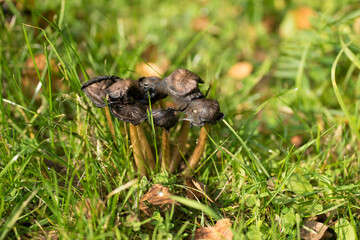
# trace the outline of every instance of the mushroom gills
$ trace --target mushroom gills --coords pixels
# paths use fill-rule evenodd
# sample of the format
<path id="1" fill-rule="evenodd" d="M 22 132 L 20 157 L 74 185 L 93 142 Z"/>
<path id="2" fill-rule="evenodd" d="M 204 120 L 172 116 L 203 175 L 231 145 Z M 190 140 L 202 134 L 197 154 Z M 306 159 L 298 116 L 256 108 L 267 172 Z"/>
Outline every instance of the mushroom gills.
<path id="1" fill-rule="evenodd" d="M 170 129 L 170 128 L 174 127 L 178 121 L 178 117 L 175 114 L 173 110 L 168 109 L 154 108 L 152 111 L 153 121 L 155 125 L 160 127 L 166 129 L 167 133 Z"/>
<path id="2" fill-rule="evenodd" d="M 147 119 L 146 108 L 142 105 L 136 102 L 128 104 L 126 104 L 115 103 L 109 104 L 110 112 L 117 118 L 125 122 L 128 122 L 134 125 L 138 125 L 139 124 L 146 119 Z"/>

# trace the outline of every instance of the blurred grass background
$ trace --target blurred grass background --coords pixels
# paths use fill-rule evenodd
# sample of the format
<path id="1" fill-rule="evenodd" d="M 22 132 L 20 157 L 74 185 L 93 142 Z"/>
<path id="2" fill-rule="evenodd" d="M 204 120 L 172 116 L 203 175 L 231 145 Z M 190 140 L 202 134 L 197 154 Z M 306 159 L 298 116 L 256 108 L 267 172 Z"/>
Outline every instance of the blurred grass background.
<path id="1" fill-rule="evenodd" d="M 167 76 L 174 69 L 182 67 L 195 72 L 206 81 L 201 87 L 204 92 L 210 87 L 209 97 L 219 100 L 227 124 L 222 122 L 213 127 L 211 137 L 196 177 L 206 184 L 211 200 L 219 196 L 215 204 L 202 200 L 222 217 L 231 219 L 235 239 L 303 239 L 300 229 L 313 217 L 331 213 L 324 224 L 329 227 L 330 238 L 347 239 L 356 238 L 360 231 L 359 187 L 359 94 L 360 86 L 359 67 L 360 4 L 356 1 L 255 0 L 221 1 L 131 1 L 105 0 L 41 1 L 30 0 L 22 2 L 2 0 L 0 15 L 1 138 L 0 142 L 0 239 L 29 238 L 124 238 L 134 239 L 189 238 L 199 226 L 213 225 L 214 219 L 193 208 L 180 207 L 171 215 L 156 215 L 149 217 L 152 227 L 140 216 L 129 221 L 129 217 L 137 213 L 137 202 L 152 184 L 161 182 L 181 196 L 175 176 L 156 174 L 109 199 L 103 212 L 97 206 L 90 216 L 74 209 L 83 199 L 102 199 L 115 189 L 134 179 L 137 175 L 131 164 L 131 152 L 123 124 L 113 118 L 117 139 L 113 140 L 103 110 L 94 108 L 79 88 L 83 82 L 98 75 L 114 75 L 136 79 L 145 75 Z M 192 149 L 199 130 L 193 127 L 189 148 Z"/>

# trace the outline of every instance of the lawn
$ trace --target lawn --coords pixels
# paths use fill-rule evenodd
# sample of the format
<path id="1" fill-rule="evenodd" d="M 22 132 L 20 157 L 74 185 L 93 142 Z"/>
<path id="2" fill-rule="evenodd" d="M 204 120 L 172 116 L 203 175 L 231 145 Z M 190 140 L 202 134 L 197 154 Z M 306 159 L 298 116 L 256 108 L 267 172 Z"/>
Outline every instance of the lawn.
<path id="1" fill-rule="evenodd" d="M 352 0 L 311 1 L 307 0 L 167 1 L 74 0 L 70 1 L 0 0 L 0 200 L 0 239 L 294 239 L 359 239 L 360 233 L 360 37 L 360 3 Z M 199 76 L 205 82 L 198 86 L 206 97 L 217 100 L 225 117 L 210 128 L 191 126 L 179 157 L 180 163 L 172 172 L 161 164 L 166 159 L 164 139 L 167 135 L 171 157 L 177 153 L 187 121 L 181 120 L 168 133 L 155 126 L 152 116 L 137 126 L 143 130 L 142 143 L 148 142 L 156 164 L 142 172 L 136 161 L 136 151 L 146 152 L 146 144 L 136 145 L 132 138 L 132 126 L 112 116 L 107 107 L 97 108 L 81 89 L 82 85 L 97 76 L 112 75 L 136 80 L 144 76 L 166 77 L 178 68 L 186 68 Z M 201 135 L 208 140 L 194 168 L 189 167 L 189 159 L 201 141 Z M 150 117 L 153 108 L 175 106 L 169 97 L 147 109 Z"/>

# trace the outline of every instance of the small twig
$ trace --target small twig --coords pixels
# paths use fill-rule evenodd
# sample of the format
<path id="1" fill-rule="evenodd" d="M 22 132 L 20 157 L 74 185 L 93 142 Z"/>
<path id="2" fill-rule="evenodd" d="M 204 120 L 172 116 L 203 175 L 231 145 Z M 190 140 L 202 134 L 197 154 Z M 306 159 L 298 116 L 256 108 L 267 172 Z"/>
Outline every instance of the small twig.
<path id="1" fill-rule="evenodd" d="M 220 192 L 216 197 L 214 200 L 215 201 L 217 201 L 220 196 L 222 195 L 225 189 L 232 178 L 234 176 L 230 176 L 230 178 L 229 178 Z"/>
<path id="2" fill-rule="evenodd" d="M 143 154 L 148 165 L 149 168 L 150 166 L 150 169 L 155 169 L 156 163 L 152 152 L 151 147 L 147 139 L 143 128 L 141 125 L 137 125 L 137 132 Z"/>
<path id="3" fill-rule="evenodd" d="M 146 168 L 144 160 L 138 135 L 137 126 L 130 124 L 130 137 L 133 149 L 134 160 L 140 174 L 140 176 L 146 176 L 147 174 Z"/>
<path id="4" fill-rule="evenodd" d="M 162 136 L 162 170 L 164 170 L 169 171 L 170 165 L 170 133 L 163 129 Z"/>
<path id="5" fill-rule="evenodd" d="M 178 137 L 178 144 L 176 149 L 172 157 L 172 161 L 170 163 L 170 172 L 175 172 L 182 157 L 182 154 L 185 150 L 189 132 L 190 128 L 190 122 L 186 121 L 184 121 L 181 127 L 179 139 Z"/>
<path id="6" fill-rule="evenodd" d="M 112 122 L 109 110 L 107 107 L 105 107 L 105 111 L 106 117 L 110 130 L 111 133 L 114 141 L 115 142 L 116 140 L 114 127 Z"/>
<path id="7" fill-rule="evenodd" d="M 201 129 L 197 144 L 190 158 L 189 157 L 188 165 L 184 170 L 183 174 L 185 177 L 189 177 L 192 171 L 194 171 L 200 159 L 201 155 L 202 155 L 206 144 L 207 136 L 208 131 L 210 126 L 207 124 L 205 124 L 205 126 L 201 128 Z"/>

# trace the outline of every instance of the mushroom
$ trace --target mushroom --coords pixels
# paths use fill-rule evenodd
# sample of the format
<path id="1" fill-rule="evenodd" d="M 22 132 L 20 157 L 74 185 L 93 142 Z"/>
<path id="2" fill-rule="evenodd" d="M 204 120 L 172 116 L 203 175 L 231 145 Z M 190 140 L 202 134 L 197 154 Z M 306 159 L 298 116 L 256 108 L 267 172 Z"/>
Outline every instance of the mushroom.
<path id="1" fill-rule="evenodd" d="M 192 100 L 205 97 L 198 87 L 198 83 L 205 83 L 199 76 L 192 72 L 186 69 L 177 69 L 166 77 L 160 82 L 156 86 L 156 91 L 160 93 L 164 93 L 170 95 L 174 101 L 177 106 L 179 111 L 183 111 Z"/>
<path id="2" fill-rule="evenodd" d="M 145 134 L 140 126 L 136 126 L 147 118 L 146 107 L 137 101 L 143 98 L 143 92 L 140 87 L 139 82 L 131 79 L 124 79 L 114 76 L 100 76 L 92 79 L 83 85 L 81 89 L 95 104 L 98 107 L 102 107 L 106 106 L 106 98 L 108 101 L 108 105 L 111 113 L 117 118 L 125 122 L 130 122 L 130 136 L 133 147 L 133 150 L 135 162 L 139 170 L 141 176 L 146 175 L 146 171 L 145 160 L 151 168 L 155 168 L 155 161 L 152 155 L 151 149 L 146 139 Z M 111 120 L 108 113 L 108 108 L 106 114 L 109 124 L 111 124 Z M 114 137 L 114 130 L 111 131 Z M 142 152 L 144 149 L 144 155 Z"/>
<path id="3" fill-rule="evenodd" d="M 133 145 L 133 151 L 136 164 L 139 169 L 140 175 L 144 176 L 144 171 L 146 174 L 146 170 L 142 169 L 145 167 L 144 162 L 152 169 L 155 167 L 155 160 L 152 153 L 150 145 L 146 138 L 144 130 L 139 124 L 147 118 L 146 107 L 138 102 L 134 102 L 126 104 L 122 104 L 120 100 L 117 102 L 110 102 L 109 107 L 112 114 L 117 118 L 125 122 L 130 122 L 130 135 L 131 141 Z M 139 151 L 142 152 L 140 155 Z"/>
<path id="4" fill-rule="evenodd" d="M 116 76 L 99 76 L 94 78 L 93 78 L 84 84 L 82 85 L 81 89 L 92 101 L 96 106 L 97 107 L 101 107 L 99 108 L 106 106 L 106 94 L 105 89 L 107 88 L 116 82 L 123 79 Z"/>
<path id="5" fill-rule="evenodd" d="M 157 126 L 163 128 L 162 137 L 162 169 L 170 171 L 170 135 L 169 130 L 174 126 L 175 126 L 178 121 L 178 117 L 175 115 L 174 110 L 170 109 L 154 108 L 152 111 L 153 123 Z"/>
<path id="6" fill-rule="evenodd" d="M 196 146 L 191 156 L 188 161 L 188 165 L 182 174 L 186 177 L 188 177 L 193 169 L 194 169 L 199 161 L 202 154 L 204 150 L 208 133 L 211 125 L 215 124 L 220 121 L 224 118 L 224 114 L 220 112 L 220 107 L 217 101 L 212 99 L 206 98 L 196 99 L 191 101 L 188 106 L 185 110 L 185 113 L 187 113 L 188 117 L 184 119 L 190 121 L 190 126 L 198 126 L 202 127 L 200 133 Z"/>
<path id="7" fill-rule="evenodd" d="M 138 81 L 131 79 L 121 79 L 108 87 L 105 89 L 105 93 L 107 93 L 109 97 L 109 101 L 110 103 L 115 102 L 120 102 L 124 104 L 134 102 L 134 100 L 138 100 L 142 98 L 142 92 Z"/>
<path id="8" fill-rule="evenodd" d="M 81 88 L 81 89 L 91 100 L 95 105 L 96 107 L 100 107 L 101 108 L 105 106 L 106 106 L 106 96 L 105 89 L 121 79 L 122 78 L 120 78 L 116 76 L 100 76 L 93 78 L 84 84 Z M 115 132 L 111 119 L 110 114 L 108 109 L 106 107 L 105 111 L 106 117 L 109 124 L 110 129 L 112 136 L 115 142 Z"/>
<path id="9" fill-rule="evenodd" d="M 141 98 L 140 102 L 145 105 L 149 105 L 149 96 L 151 104 L 153 104 L 159 100 L 166 98 L 168 96 L 166 93 L 162 92 L 158 92 L 156 89 L 157 84 L 159 84 L 162 80 L 161 78 L 155 77 L 143 77 L 138 79 L 138 81 L 143 93 L 142 100 Z"/>
<path id="10" fill-rule="evenodd" d="M 136 102 L 127 104 L 115 103 L 110 103 L 109 106 L 110 111 L 114 116 L 122 121 L 130 123 L 134 125 L 138 125 L 139 124 L 146 119 L 147 119 L 146 108 L 142 105 Z"/>
<path id="11" fill-rule="evenodd" d="M 174 127 L 178 121 L 178 117 L 174 114 L 174 110 L 170 109 L 154 108 L 152 110 L 152 115 L 154 124 L 162 128 L 168 132 L 169 132 L 170 128 Z"/>
<path id="12" fill-rule="evenodd" d="M 184 171 L 184 175 L 188 176 L 197 164 L 204 150 L 210 126 L 220 121 L 224 118 L 224 114 L 220 112 L 220 108 L 219 104 L 216 100 L 205 98 L 203 93 L 199 90 L 198 83 L 205 83 L 198 75 L 186 69 L 177 69 L 164 79 L 156 77 L 143 77 L 136 80 L 128 79 L 124 79 L 114 76 L 100 76 L 92 79 L 83 85 L 81 89 L 95 104 L 98 108 L 108 105 L 106 116 L 110 125 L 111 121 L 109 110 L 117 118 L 125 122 L 130 123 L 130 138 L 132 143 L 135 162 L 141 176 L 147 175 L 147 166 L 151 169 L 155 169 L 155 160 L 151 148 L 144 131 L 140 123 L 149 118 L 146 107 L 170 95 L 177 106 L 176 108 L 153 108 L 150 115 L 155 125 L 163 128 L 162 135 L 162 169 L 174 172 L 177 168 L 181 155 L 185 148 L 190 126 L 196 126 L 201 127 L 200 134 L 195 148 L 188 162 L 188 166 Z M 170 129 L 176 125 L 179 120 L 175 113 L 180 111 L 183 112 L 188 116 L 181 120 L 185 120 L 181 128 L 178 143 L 178 149 L 175 150 L 170 163 Z M 112 131 L 113 137 L 115 137 L 114 131 Z"/>
<path id="13" fill-rule="evenodd" d="M 203 126 L 207 123 L 211 125 L 215 124 L 219 121 L 220 121 L 224 118 L 224 114 L 220 112 L 220 107 L 217 101 L 212 99 L 206 98 L 202 98 L 200 99 L 196 99 L 191 101 L 186 109 L 185 108 L 185 113 L 187 113 L 188 117 L 181 120 L 186 120 L 190 121 L 190 126 L 198 126 L 202 127 Z"/>

